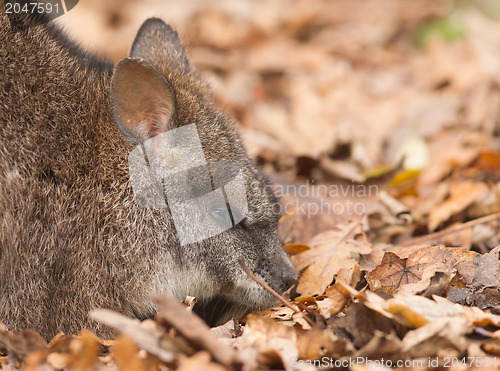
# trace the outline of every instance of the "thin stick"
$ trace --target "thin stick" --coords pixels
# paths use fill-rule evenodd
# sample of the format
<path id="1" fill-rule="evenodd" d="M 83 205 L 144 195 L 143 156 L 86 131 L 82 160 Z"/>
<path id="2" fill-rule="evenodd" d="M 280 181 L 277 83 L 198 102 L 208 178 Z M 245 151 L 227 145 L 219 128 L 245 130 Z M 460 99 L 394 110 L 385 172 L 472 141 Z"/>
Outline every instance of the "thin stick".
<path id="1" fill-rule="evenodd" d="M 296 313 L 301 314 L 303 313 L 294 307 L 284 298 L 273 289 L 264 282 L 255 276 L 249 269 L 246 265 L 242 258 L 238 261 L 245 273 L 253 280 L 260 285 L 275 297 L 286 306 Z M 303 317 L 311 326 L 313 323 L 308 317 L 304 316 Z"/>
<path id="2" fill-rule="evenodd" d="M 500 219 L 500 212 L 492 214 L 480 218 L 469 221 L 460 225 L 453 226 L 440 231 L 423 236 L 411 239 L 406 241 L 401 244 L 403 246 L 410 246 L 434 240 L 447 235 L 469 228 L 473 227 L 477 225 L 486 223 Z"/>

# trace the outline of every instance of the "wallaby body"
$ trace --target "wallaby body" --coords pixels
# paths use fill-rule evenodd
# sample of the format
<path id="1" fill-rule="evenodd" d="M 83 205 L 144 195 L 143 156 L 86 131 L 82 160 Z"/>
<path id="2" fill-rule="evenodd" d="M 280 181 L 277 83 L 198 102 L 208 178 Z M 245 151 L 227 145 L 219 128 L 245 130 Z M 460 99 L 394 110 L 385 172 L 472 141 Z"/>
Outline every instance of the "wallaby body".
<path id="1" fill-rule="evenodd" d="M 296 274 L 280 243 L 277 233 L 277 216 L 274 212 L 275 201 L 264 178 L 250 162 L 230 121 L 207 101 L 208 92 L 190 68 L 174 31 L 160 20 L 152 19 L 146 22 L 139 32 L 129 58 L 114 70 L 112 65 L 86 54 L 65 39 L 59 30 L 49 24 L 35 25 L 29 15 L 7 16 L 0 0 L 0 318 L 11 329 L 33 328 L 49 339 L 58 332 L 75 333 L 88 327 L 102 336 L 113 336 L 112 332 L 89 319 L 88 312 L 94 308 L 109 308 L 137 318 L 151 317 L 156 311 L 151 297 L 167 292 L 180 299 L 192 294 L 205 304 L 206 313 L 201 312 L 209 323 L 218 323 L 253 309 L 273 304 L 275 299 L 246 276 L 237 262 L 241 258 L 252 271 L 279 292 L 290 286 Z M 237 227 L 199 242 L 183 246 L 179 243 L 169 210 L 144 207 L 136 203 L 130 184 L 127 156 L 135 146 L 159 133 L 192 123 L 196 124 L 206 160 L 226 160 L 238 164 L 242 171 L 248 199 L 248 215 Z M 157 92 L 159 86 L 166 88 Z"/>

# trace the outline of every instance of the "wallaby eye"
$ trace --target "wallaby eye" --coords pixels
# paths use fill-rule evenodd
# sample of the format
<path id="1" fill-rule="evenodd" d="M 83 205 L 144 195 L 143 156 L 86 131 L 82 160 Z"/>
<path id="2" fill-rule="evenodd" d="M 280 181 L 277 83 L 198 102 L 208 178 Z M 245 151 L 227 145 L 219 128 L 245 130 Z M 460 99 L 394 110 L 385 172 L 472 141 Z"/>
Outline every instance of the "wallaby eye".
<path id="1" fill-rule="evenodd" d="M 224 229 L 228 229 L 232 227 L 233 223 L 227 207 L 226 205 L 215 205 L 210 208 L 209 212 L 212 219 L 215 223 Z"/>
<path id="2" fill-rule="evenodd" d="M 246 217 L 248 214 L 246 210 L 242 210 L 238 207 L 232 206 L 228 203 L 224 205 L 219 204 L 217 205 L 213 205 L 209 210 L 212 218 L 215 222 L 221 226 L 228 227 L 234 227 L 240 229 L 248 230 L 248 218 Z"/>
<path id="3" fill-rule="evenodd" d="M 226 207 L 212 207 L 210 211 L 212 216 L 214 217 L 214 220 L 219 221 L 225 221 L 228 217 L 228 211 Z"/>

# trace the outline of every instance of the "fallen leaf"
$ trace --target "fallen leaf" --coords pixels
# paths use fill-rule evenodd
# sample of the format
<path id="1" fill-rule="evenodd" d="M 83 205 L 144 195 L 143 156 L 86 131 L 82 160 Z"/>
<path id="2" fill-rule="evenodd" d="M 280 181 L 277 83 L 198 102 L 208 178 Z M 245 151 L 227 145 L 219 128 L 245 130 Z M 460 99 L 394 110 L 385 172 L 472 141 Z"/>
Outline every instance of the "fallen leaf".
<path id="1" fill-rule="evenodd" d="M 80 336 L 72 339 L 69 345 L 70 350 L 73 357 L 71 364 L 69 366 L 72 371 L 85 371 L 90 369 L 94 369 L 98 361 L 99 349 L 99 340 L 96 335 L 87 330 L 83 330 Z"/>
<path id="2" fill-rule="evenodd" d="M 418 285 L 414 285 L 411 290 L 408 287 L 406 293 L 414 293 L 424 291 L 429 285 L 432 277 L 436 271 L 443 270 L 443 266 L 452 268 L 460 262 L 471 260 L 479 254 L 460 248 L 444 248 L 437 246 L 433 246 L 420 249 L 412 253 L 406 259 L 402 259 L 397 255 L 391 252 L 386 252 L 381 264 L 372 271 L 366 274 L 365 277 L 372 291 L 376 291 L 381 290 L 388 294 L 392 294 L 399 291 L 406 285 L 421 283 Z"/>
<path id="3" fill-rule="evenodd" d="M 401 285 L 419 281 L 422 278 L 414 273 L 411 268 L 407 268 L 407 259 L 403 259 L 391 252 L 386 252 L 383 257 L 381 264 L 372 271 L 366 274 L 365 278 L 370 286 L 370 289 L 375 292 L 381 290 L 389 294 L 391 294 L 398 290 Z"/>
<path id="4" fill-rule="evenodd" d="M 235 355 L 232 349 L 221 342 L 217 338 L 210 330 L 207 324 L 199 317 L 191 313 L 187 312 L 184 306 L 171 296 L 164 295 L 156 298 L 158 309 L 156 316 L 158 320 L 165 322 L 176 329 L 180 334 L 191 342 L 198 345 L 209 352 L 214 358 L 217 361 L 224 365 L 229 365 L 233 362 Z"/>
<path id="5" fill-rule="evenodd" d="M 328 286 L 341 267 L 353 269 L 360 254 L 366 254 L 370 253 L 371 249 L 370 245 L 363 236 L 359 223 L 355 222 L 348 225 L 337 226 L 334 230 L 325 232 L 315 237 L 308 245 L 312 248 L 291 258 L 299 271 L 304 270 L 299 280 L 297 291 L 304 296 L 310 296 L 316 294 L 322 294 Z"/>
<path id="6" fill-rule="evenodd" d="M 19 361 L 23 359 L 28 354 L 35 351 L 47 349 L 47 342 L 36 332 L 32 330 L 14 331 L 7 331 L 5 327 L 4 330 L 0 329 L 0 351 L 7 351 L 12 358 Z"/>
<path id="7" fill-rule="evenodd" d="M 142 328 L 138 320 L 131 319 L 114 311 L 102 309 L 97 309 L 90 312 L 90 317 L 99 322 L 111 327 L 120 333 L 131 337 L 138 347 L 157 357 L 162 361 L 168 364 L 172 364 L 176 362 L 177 358 L 176 355 L 160 346 L 159 338 Z"/>
<path id="8" fill-rule="evenodd" d="M 274 320 L 269 318 L 261 318 L 253 315 L 249 315 L 242 336 L 239 340 L 239 344 L 244 344 L 246 348 L 253 348 L 257 350 L 259 362 L 268 365 L 274 365 L 278 363 L 285 365 L 286 369 L 290 369 L 287 364 L 293 359 L 297 359 L 299 355 L 297 344 L 297 334 L 293 328 L 278 323 Z"/>
<path id="9" fill-rule="evenodd" d="M 210 330 L 217 338 L 222 339 L 231 339 L 235 337 L 240 334 L 241 330 L 239 325 L 238 323 L 235 319 L 231 319 L 233 320 L 230 320 L 224 324 L 216 327 L 211 328 Z"/>
<path id="10" fill-rule="evenodd" d="M 352 353 L 353 347 L 347 342 L 339 339 L 330 331 L 325 331 L 317 327 L 315 327 L 308 331 L 299 331 L 297 335 L 297 346 L 299 353 L 299 358 L 308 360 L 320 359 L 323 357 L 327 356 L 331 358 L 339 358 L 342 356 Z"/>
<path id="11" fill-rule="evenodd" d="M 371 359 L 378 359 L 382 358 L 391 360 L 400 355 L 402 348 L 402 342 L 396 334 L 392 330 L 389 334 L 376 329 L 375 329 L 371 338 L 367 343 L 352 355 L 352 358 L 361 357 Z"/>
<path id="12" fill-rule="evenodd" d="M 352 339 L 352 344 L 358 349 L 363 347 L 370 342 L 375 332 L 379 331 L 385 334 L 395 333 L 395 324 L 387 316 L 379 313 L 369 308 L 362 303 L 353 303 L 347 307 L 346 313 L 345 317 L 335 318 L 332 322 L 332 326 L 336 333 L 347 333 Z"/>
<path id="13" fill-rule="evenodd" d="M 73 358 L 70 355 L 61 353 L 53 352 L 46 356 L 46 360 L 47 362 L 52 368 L 57 369 L 63 369 L 67 368 Z"/>
<path id="14" fill-rule="evenodd" d="M 461 334 L 470 333 L 476 326 L 483 327 L 490 325 L 500 327 L 500 316 L 484 312 L 476 307 L 465 307 L 438 296 L 433 296 L 433 300 L 421 296 L 396 294 L 392 298 L 385 300 L 372 292 L 366 291 L 364 298 L 365 305 L 374 310 L 409 327 L 421 327 L 433 322 L 441 322 L 446 320 L 452 322 L 461 323 L 458 329 Z"/>
<path id="15" fill-rule="evenodd" d="M 309 250 L 311 248 L 308 246 L 303 244 L 293 243 L 289 243 L 291 244 L 286 244 L 284 247 L 285 251 L 291 256 L 296 255 L 305 251 Z"/>
<path id="16" fill-rule="evenodd" d="M 353 287 L 360 281 L 360 269 L 358 264 L 355 264 L 352 269 L 340 268 L 337 275 L 335 284 L 326 289 L 325 293 L 331 305 L 325 308 L 319 308 L 322 316 L 328 319 L 343 310 L 350 298 L 350 293 L 337 281 L 342 281 L 343 283 Z"/>
<path id="17" fill-rule="evenodd" d="M 428 229 L 433 232 L 439 225 L 448 220 L 452 216 L 464 210 L 479 198 L 488 192 L 488 188 L 484 183 L 468 181 L 466 182 L 453 184 L 450 190 L 450 197 L 444 202 L 431 210 L 428 219 Z"/>
<path id="18" fill-rule="evenodd" d="M 124 371 L 141 371 L 146 370 L 145 366 L 144 361 L 139 355 L 139 349 L 135 343 L 130 337 L 125 335 L 121 335 L 116 341 L 113 349 L 112 356 L 121 370 Z"/>
<path id="19" fill-rule="evenodd" d="M 457 265 L 458 272 L 462 277 L 467 286 L 474 290 L 479 290 L 488 287 L 495 287 L 500 286 L 500 274 L 499 263 L 500 245 L 486 254 L 473 256 L 473 259 L 461 262 Z"/>
<path id="20" fill-rule="evenodd" d="M 201 351 L 190 357 L 185 357 L 181 358 L 179 366 L 178 371 L 197 371 L 201 370 L 208 371 L 227 371 L 227 368 L 223 366 L 216 363 L 212 362 L 210 353 L 205 351 Z"/>

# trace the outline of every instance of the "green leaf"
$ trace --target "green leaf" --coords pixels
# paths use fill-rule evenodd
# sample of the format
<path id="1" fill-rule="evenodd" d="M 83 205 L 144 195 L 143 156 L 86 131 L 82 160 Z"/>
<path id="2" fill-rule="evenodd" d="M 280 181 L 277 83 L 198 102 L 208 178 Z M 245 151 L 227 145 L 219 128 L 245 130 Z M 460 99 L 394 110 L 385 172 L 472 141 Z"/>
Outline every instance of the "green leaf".
<path id="1" fill-rule="evenodd" d="M 456 13 L 453 13 L 445 18 L 430 21 L 424 24 L 416 31 L 415 38 L 416 44 L 421 47 L 425 46 L 431 38 L 437 37 L 447 42 L 452 42 L 452 41 L 464 38 L 466 34 L 466 28 L 464 23 L 460 16 Z"/>

